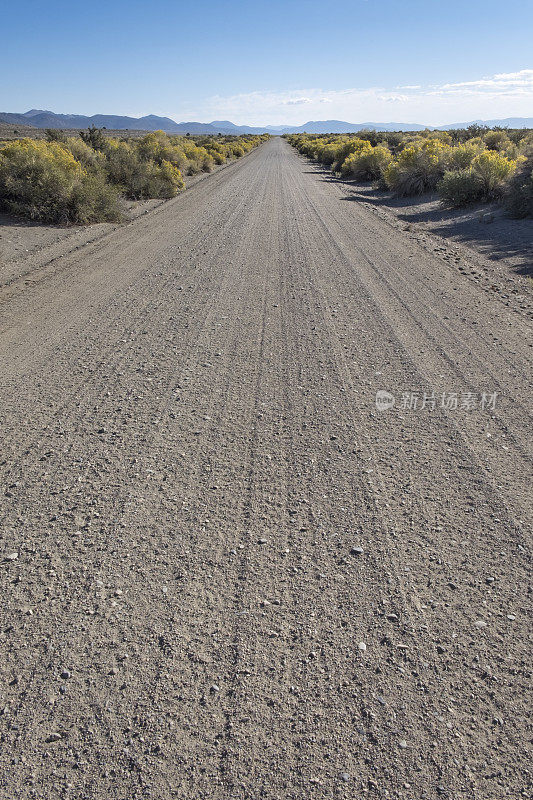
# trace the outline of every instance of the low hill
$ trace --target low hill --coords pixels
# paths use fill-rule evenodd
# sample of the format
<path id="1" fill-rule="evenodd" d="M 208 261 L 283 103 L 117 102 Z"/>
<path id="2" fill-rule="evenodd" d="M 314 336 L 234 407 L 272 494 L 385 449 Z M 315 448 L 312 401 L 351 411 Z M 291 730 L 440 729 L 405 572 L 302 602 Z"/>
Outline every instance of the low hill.
<path id="1" fill-rule="evenodd" d="M 311 121 L 299 126 L 269 126 L 257 127 L 235 124 L 227 120 L 220 120 L 209 123 L 191 121 L 178 123 L 169 118 L 150 114 L 139 118 L 115 115 L 98 114 L 90 116 L 67 114 L 60 114 L 45 110 L 33 109 L 24 113 L 0 112 L 0 122 L 22 126 L 29 126 L 42 129 L 46 128 L 61 129 L 82 129 L 91 126 L 116 130 L 127 130 L 148 131 L 163 130 L 169 133 L 182 134 L 211 134 L 236 135 L 269 133 L 275 135 L 306 132 L 316 134 L 341 133 L 353 133 L 370 129 L 382 131 L 415 131 L 427 129 L 438 130 L 448 130 L 467 127 L 471 124 L 482 124 L 491 127 L 497 126 L 515 128 L 533 128 L 533 118 L 512 118 L 447 124 L 437 128 L 417 123 L 385 122 L 373 122 L 353 123 L 337 120 Z"/>

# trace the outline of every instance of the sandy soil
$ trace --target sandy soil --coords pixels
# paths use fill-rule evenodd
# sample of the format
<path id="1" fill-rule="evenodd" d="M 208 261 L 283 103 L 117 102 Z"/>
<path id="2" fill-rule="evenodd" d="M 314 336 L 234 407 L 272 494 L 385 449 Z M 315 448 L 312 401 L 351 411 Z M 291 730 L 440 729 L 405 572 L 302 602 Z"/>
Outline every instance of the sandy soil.
<path id="1" fill-rule="evenodd" d="M 532 354 L 526 303 L 484 290 L 460 248 L 453 261 L 357 202 L 346 202 L 343 186 L 323 180 L 282 140 L 275 139 L 152 212 L 34 273 L 34 283 L 14 282 L 5 287 L 0 306 L 0 400 L 3 533 L 0 736 L 0 797 L 48 800 L 203 800 L 358 800 L 365 797 L 404 800 L 514 800 L 530 796 L 529 734 L 528 535 L 531 523 L 529 378 Z M 374 400 L 379 389 L 395 394 L 396 406 L 380 412 Z M 459 408 L 441 408 L 441 394 L 459 396 Z M 498 393 L 494 407 L 481 408 L 480 393 Z"/>
<path id="2" fill-rule="evenodd" d="M 490 262 L 494 271 L 505 275 L 528 278 L 533 277 L 533 221 L 529 219 L 516 220 L 509 217 L 502 206 L 494 203 L 476 204 L 463 209 L 451 209 L 444 206 L 436 194 L 403 198 L 395 198 L 388 192 L 376 189 L 370 184 L 362 184 L 333 177 L 330 171 L 319 169 L 322 179 L 339 183 L 345 187 L 345 200 L 359 202 L 383 218 L 394 219 L 404 223 L 414 233 L 418 233 L 423 238 L 426 233 L 433 239 L 452 246 L 462 245 L 483 263 Z"/>

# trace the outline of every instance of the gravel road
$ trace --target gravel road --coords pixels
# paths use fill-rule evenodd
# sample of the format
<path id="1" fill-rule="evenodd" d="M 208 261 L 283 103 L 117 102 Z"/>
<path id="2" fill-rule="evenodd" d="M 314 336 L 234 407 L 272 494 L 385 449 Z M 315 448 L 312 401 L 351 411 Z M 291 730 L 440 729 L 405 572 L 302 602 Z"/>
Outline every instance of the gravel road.
<path id="1" fill-rule="evenodd" d="M 0 385 L 2 545 L 0 559 L 3 604 L 0 631 L 0 797 L 4 800 L 171 800 L 360 800 L 364 798 L 483 800 L 530 797 L 528 533 L 531 525 L 530 397 L 527 390 L 533 354 L 526 308 L 484 290 L 465 268 L 462 250 L 451 259 L 345 195 L 347 191 L 310 165 L 278 137 L 136 221 L 0 289 Z M 374 398 L 381 389 L 395 396 L 395 406 L 379 411 Z"/>

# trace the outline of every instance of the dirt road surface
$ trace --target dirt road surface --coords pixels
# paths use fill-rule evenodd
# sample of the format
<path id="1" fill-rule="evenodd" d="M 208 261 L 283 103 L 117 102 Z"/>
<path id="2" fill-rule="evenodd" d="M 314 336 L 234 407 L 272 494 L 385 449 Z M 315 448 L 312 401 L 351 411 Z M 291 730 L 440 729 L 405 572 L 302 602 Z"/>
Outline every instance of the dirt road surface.
<path id="1" fill-rule="evenodd" d="M 0 294 L 2 581 L 0 736 L 0 797 L 4 800 L 141 800 L 358 800 L 362 798 L 496 800 L 530 797 L 528 706 L 528 533 L 531 525 L 529 376 L 533 354 L 526 311 L 482 290 L 457 260 L 444 259 L 356 202 L 345 202 L 344 193 L 277 138 L 167 204 L 6 288 Z M 378 411 L 375 396 L 380 389 L 395 396 L 394 407 Z"/>

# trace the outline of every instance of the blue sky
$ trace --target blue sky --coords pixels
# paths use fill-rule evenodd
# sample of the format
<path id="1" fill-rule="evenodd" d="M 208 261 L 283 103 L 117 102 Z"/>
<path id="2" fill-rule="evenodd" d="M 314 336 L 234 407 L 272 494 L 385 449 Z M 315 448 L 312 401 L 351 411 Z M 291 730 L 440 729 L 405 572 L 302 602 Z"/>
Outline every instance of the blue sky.
<path id="1" fill-rule="evenodd" d="M 0 90 L 0 111 L 22 111 L 38 107 L 66 113 L 162 114 L 178 120 L 230 119 L 238 123 L 261 124 L 302 123 L 310 119 L 342 119 L 350 121 L 401 121 L 435 124 L 481 118 L 533 115 L 533 3 L 529 0 L 338 0 L 334 3 L 297 0 L 170 2 L 166 0 L 69 2 L 23 2 L 5 4 L 2 14 L 2 62 L 5 70 Z"/>

